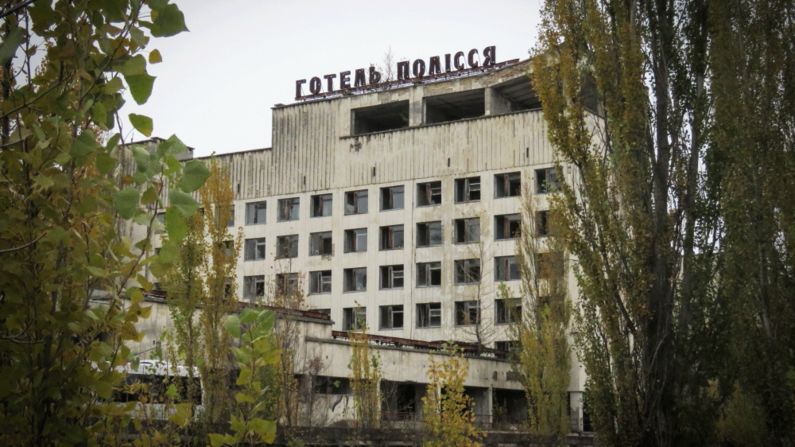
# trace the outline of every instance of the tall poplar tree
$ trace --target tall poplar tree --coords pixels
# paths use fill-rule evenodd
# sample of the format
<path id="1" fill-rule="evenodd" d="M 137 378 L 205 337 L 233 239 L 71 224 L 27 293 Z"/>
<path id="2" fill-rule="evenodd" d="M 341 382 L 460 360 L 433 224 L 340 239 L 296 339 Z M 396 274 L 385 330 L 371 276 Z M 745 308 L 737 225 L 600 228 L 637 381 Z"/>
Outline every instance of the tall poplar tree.
<path id="1" fill-rule="evenodd" d="M 707 443 L 715 408 L 705 389 L 717 362 L 714 343 L 721 338 L 714 284 L 714 257 L 718 223 L 704 160 L 708 157 L 707 8 L 706 1 L 581 1 L 548 1 L 544 8 L 538 53 L 533 63 L 532 81 L 540 97 L 550 139 L 562 164 L 572 167 L 571 184 L 565 186 L 556 206 L 566 251 L 573 256 L 581 296 L 575 320 L 579 355 L 588 372 L 587 399 L 597 434 L 606 444 L 660 446 Z"/>

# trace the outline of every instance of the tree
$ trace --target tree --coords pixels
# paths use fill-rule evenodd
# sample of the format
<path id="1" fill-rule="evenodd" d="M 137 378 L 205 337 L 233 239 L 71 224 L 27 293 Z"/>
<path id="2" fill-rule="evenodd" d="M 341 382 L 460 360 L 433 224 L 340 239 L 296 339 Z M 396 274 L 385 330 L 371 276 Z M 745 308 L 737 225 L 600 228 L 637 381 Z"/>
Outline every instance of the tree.
<path id="1" fill-rule="evenodd" d="M 428 367 L 427 373 L 429 381 L 425 394 L 422 399 L 423 407 L 423 420 L 427 434 L 423 447 L 477 447 L 481 445 L 478 441 L 483 435 L 475 425 L 475 417 L 471 409 L 471 398 L 465 394 L 464 383 L 468 370 L 468 363 L 458 348 L 447 346 L 444 353 L 444 359 L 440 361 L 432 359 Z"/>
<path id="2" fill-rule="evenodd" d="M 147 73 L 143 51 L 151 36 L 171 36 L 186 29 L 181 11 L 166 1 L 140 2 L 123 0 L 99 6 L 89 1 L 5 2 L 0 12 L 0 199 L 0 318 L 0 336 L 0 441 L 5 445 L 87 444 L 102 435 L 103 417 L 114 409 L 102 404 L 122 377 L 117 368 L 128 361 L 129 351 L 123 343 L 136 337 L 135 321 L 148 315 L 139 286 L 150 288 L 141 270 L 144 265 L 166 265 L 168 256 L 152 256 L 148 239 L 134 246 L 118 232 L 122 223 L 135 221 L 153 230 L 156 210 L 166 208 L 166 231 L 178 242 L 178 228 L 199 207 L 189 194 L 202 185 L 207 173 L 199 161 L 183 168 L 175 157 L 186 148 L 176 137 L 142 148 L 122 147 L 121 133 L 110 132 L 118 123 L 124 85 L 138 104 L 144 103 L 151 94 L 154 78 Z M 141 133 L 150 135 L 152 119 L 131 113 L 130 120 Z M 135 170 L 121 171 L 124 157 L 133 157 L 139 163 Z M 170 206 L 162 204 L 163 182 L 175 185 L 168 193 Z M 150 63 L 160 62 L 160 53 L 155 49 L 148 54 Z M 146 5 L 148 20 L 142 19 Z"/>
<path id="3" fill-rule="evenodd" d="M 586 396 L 598 435 L 606 444 L 663 446 L 709 443 L 717 405 L 709 393 L 707 384 L 722 363 L 723 307 L 715 291 L 715 255 L 720 229 L 712 174 L 705 163 L 710 158 L 708 76 L 708 2 L 636 2 L 548 1 L 545 6 L 537 56 L 533 62 L 532 80 L 541 100 L 551 142 L 562 165 L 572 168 L 571 184 L 564 185 L 557 206 L 565 249 L 575 261 L 580 297 L 576 317 L 577 349 L 589 375 Z"/>
<path id="4" fill-rule="evenodd" d="M 517 256 L 520 269 L 523 295 L 520 314 L 510 328 L 511 337 L 518 342 L 518 346 L 512 355 L 513 367 L 524 389 L 528 403 L 528 422 L 530 432 L 552 438 L 554 443 L 562 443 L 569 430 L 569 401 L 568 396 L 571 362 L 571 351 L 568 340 L 571 306 L 568 294 L 568 271 L 565 267 L 565 257 L 557 237 L 556 219 L 549 217 L 549 212 L 537 212 L 531 196 L 525 195 L 521 235 L 517 248 Z M 510 297 L 504 285 L 500 290 L 500 296 L 504 298 Z"/>
<path id="5" fill-rule="evenodd" d="M 350 382 L 353 399 L 356 422 L 359 428 L 366 429 L 378 428 L 380 421 L 381 400 L 380 395 L 381 375 L 380 357 L 376 354 L 370 354 L 370 344 L 366 324 L 350 332 L 351 342 L 351 360 L 349 366 L 351 373 Z"/>

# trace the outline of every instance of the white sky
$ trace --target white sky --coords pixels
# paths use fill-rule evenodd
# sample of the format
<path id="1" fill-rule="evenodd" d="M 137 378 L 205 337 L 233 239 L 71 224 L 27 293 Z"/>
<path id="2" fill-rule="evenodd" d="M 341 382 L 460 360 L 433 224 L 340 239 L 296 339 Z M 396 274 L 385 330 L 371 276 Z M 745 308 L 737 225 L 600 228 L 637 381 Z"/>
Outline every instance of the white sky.
<path id="1" fill-rule="evenodd" d="M 149 67 L 150 74 L 156 76 L 153 93 L 147 104 L 138 107 L 130 97 L 123 111 L 147 114 L 154 119 L 154 135 L 166 138 L 174 133 L 195 150 L 197 156 L 271 146 L 271 106 L 294 102 L 295 80 L 382 64 L 385 53 L 391 48 L 395 61 L 422 58 L 427 62 L 430 56 L 477 48 L 481 52 L 487 45 L 497 45 L 497 62 L 528 56 L 528 50 L 535 45 L 540 5 L 538 0 L 445 1 L 439 0 L 360 1 L 260 0 L 176 0 L 185 17 L 189 31 L 167 39 L 154 39 L 148 48 L 159 48 L 164 62 Z M 124 123 L 125 137 L 144 138 L 132 133 L 130 123 Z"/>

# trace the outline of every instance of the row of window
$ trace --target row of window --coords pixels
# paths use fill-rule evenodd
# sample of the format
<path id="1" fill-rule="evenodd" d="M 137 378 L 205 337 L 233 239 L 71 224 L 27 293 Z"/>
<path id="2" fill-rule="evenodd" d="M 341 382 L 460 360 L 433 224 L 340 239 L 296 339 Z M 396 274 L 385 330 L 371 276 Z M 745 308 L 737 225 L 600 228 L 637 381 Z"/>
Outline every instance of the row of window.
<path id="1" fill-rule="evenodd" d="M 416 243 L 417 248 L 438 246 L 443 243 L 442 221 L 417 222 Z M 453 222 L 454 232 L 454 243 L 474 243 L 480 241 L 480 217 L 455 219 Z M 521 230 L 521 218 L 519 213 L 495 216 L 495 240 L 518 238 Z M 404 249 L 404 224 L 379 227 L 379 250 Z M 310 233 L 309 256 L 333 256 L 333 243 L 331 231 Z M 363 252 L 367 250 L 367 228 L 344 230 L 344 253 Z M 293 258 L 298 256 L 298 235 L 277 236 L 276 258 Z M 266 259 L 266 238 L 248 238 L 244 244 L 244 260 L 249 261 Z M 547 236 L 548 211 L 539 211 L 535 219 L 537 236 Z"/>
<path id="2" fill-rule="evenodd" d="M 481 196 L 481 176 L 455 179 L 454 198 L 456 203 L 479 201 Z M 495 198 L 521 196 L 521 172 L 495 174 Z M 438 205 L 442 203 L 442 194 L 441 181 L 431 181 L 417 184 L 416 198 L 418 207 Z M 368 190 L 356 190 L 344 192 L 345 205 L 344 209 L 345 215 L 368 214 Z M 404 185 L 380 188 L 380 211 L 404 209 Z M 559 187 L 554 168 L 536 169 L 536 194 L 544 194 L 556 191 Z M 300 197 L 278 199 L 277 204 L 278 209 L 277 221 L 291 221 L 299 219 Z M 310 216 L 315 217 L 332 216 L 332 193 L 326 193 L 311 196 Z M 245 225 L 266 224 L 267 201 L 246 203 L 245 216 Z"/>
<path id="3" fill-rule="evenodd" d="M 522 311 L 521 300 L 517 298 L 495 299 L 495 324 L 505 324 L 517 322 L 521 319 Z M 417 328 L 436 328 L 442 326 L 442 317 L 441 302 L 416 304 L 416 317 L 415 324 Z M 477 300 L 455 301 L 453 318 L 456 325 L 460 326 L 478 324 L 481 316 L 480 302 Z M 390 329 L 400 329 L 404 327 L 404 305 L 385 305 L 379 307 L 379 329 L 383 330 Z M 355 330 L 367 327 L 366 307 L 355 307 L 343 308 L 343 330 Z"/>
<path id="4" fill-rule="evenodd" d="M 454 284 L 459 285 L 478 283 L 481 279 L 481 260 L 477 258 L 454 260 Z M 420 288 L 441 286 L 442 271 L 441 262 L 416 262 L 416 287 Z M 405 266 L 401 264 L 383 265 L 379 267 L 379 289 L 399 289 L 404 288 Z M 496 256 L 494 260 L 494 281 L 511 281 L 520 279 L 520 270 L 515 256 Z M 367 290 L 367 267 L 357 267 L 343 269 L 343 292 L 363 292 Z M 331 293 L 332 283 L 332 270 L 309 271 L 308 284 L 308 294 L 322 294 Z M 294 272 L 276 274 L 276 284 L 277 292 L 282 294 L 303 293 L 300 289 L 300 274 Z M 265 275 L 244 276 L 244 298 L 251 299 L 263 297 L 265 293 Z M 536 264 L 536 275 L 540 278 L 548 278 L 556 264 L 551 253 L 541 253 Z"/>

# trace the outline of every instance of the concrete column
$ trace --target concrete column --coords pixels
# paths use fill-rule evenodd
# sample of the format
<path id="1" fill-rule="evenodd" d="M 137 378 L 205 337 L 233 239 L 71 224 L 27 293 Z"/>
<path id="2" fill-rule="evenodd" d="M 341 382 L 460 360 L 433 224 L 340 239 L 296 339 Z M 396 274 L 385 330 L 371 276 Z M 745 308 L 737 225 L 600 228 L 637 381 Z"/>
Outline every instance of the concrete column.
<path id="1" fill-rule="evenodd" d="M 424 112 L 424 103 L 423 99 L 421 95 L 416 95 L 410 100 L 409 109 L 409 127 L 419 126 L 423 124 Z"/>
<path id="2" fill-rule="evenodd" d="M 485 90 L 485 115 L 496 115 L 510 112 L 510 102 L 501 95 L 492 87 L 487 87 Z"/>

